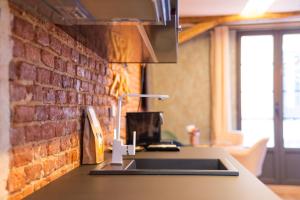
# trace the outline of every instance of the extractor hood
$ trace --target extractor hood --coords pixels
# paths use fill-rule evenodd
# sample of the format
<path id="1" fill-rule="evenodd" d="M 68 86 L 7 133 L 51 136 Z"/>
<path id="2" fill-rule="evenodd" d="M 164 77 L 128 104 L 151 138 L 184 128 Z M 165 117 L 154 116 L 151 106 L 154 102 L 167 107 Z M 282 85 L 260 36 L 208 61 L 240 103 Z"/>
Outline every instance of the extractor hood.
<path id="1" fill-rule="evenodd" d="M 75 39 L 80 41 L 86 46 L 94 51 L 100 56 L 108 60 L 108 62 L 123 63 L 173 63 L 177 61 L 178 13 L 178 0 L 29 0 L 9 0 L 16 5 L 38 17 L 52 22 L 56 24 Z"/>

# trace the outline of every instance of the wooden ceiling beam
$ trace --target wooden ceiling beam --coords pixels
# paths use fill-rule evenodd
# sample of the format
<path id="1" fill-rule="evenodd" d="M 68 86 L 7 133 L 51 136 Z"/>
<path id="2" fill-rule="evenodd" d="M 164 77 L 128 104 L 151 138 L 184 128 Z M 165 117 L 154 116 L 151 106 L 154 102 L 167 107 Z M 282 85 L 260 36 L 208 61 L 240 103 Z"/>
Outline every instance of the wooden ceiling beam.
<path id="1" fill-rule="evenodd" d="M 271 13 L 267 13 L 261 16 L 255 17 L 245 17 L 238 15 L 219 16 L 197 17 L 184 17 L 180 18 L 180 23 L 183 24 L 195 24 L 195 25 L 179 33 L 179 43 L 182 43 L 191 39 L 196 36 L 209 30 L 215 27 L 216 26 L 226 23 L 236 22 L 243 21 L 250 21 L 265 20 L 280 19 L 292 17 L 300 17 L 300 11 L 295 11 L 297 12 L 293 12 Z"/>

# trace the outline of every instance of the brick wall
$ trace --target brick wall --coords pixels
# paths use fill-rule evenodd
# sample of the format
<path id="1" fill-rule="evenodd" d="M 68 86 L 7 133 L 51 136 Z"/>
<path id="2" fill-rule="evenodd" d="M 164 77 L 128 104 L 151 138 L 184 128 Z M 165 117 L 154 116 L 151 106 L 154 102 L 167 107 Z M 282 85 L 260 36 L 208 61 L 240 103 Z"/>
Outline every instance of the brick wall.
<path id="1" fill-rule="evenodd" d="M 111 140 L 114 126 L 114 119 L 110 118 L 108 110 L 112 104 L 116 104 L 115 99 L 109 95 L 109 86 L 111 85 L 114 72 L 118 73 L 123 66 L 119 65 L 111 65 L 78 42 L 74 40 L 59 28 L 52 24 L 38 19 L 17 9 L 11 5 L 11 11 L 14 17 L 12 26 L 13 56 L 9 69 L 10 103 L 11 120 L 10 139 L 12 147 L 10 151 L 10 172 L 7 187 L 10 194 L 10 199 L 20 199 L 37 190 L 58 177 L 79 166 L 80 151 L 79 140 L 83 127 L 82 113 L 86 105 L 93 105 L 98 115 L 105 134 L 106 144 Z M 140 65 L 130 65 L 125 70 L 129 72 L 131 92 L 140 92 Z M 138 99 L 129 99 L 127 111 L 137 110 Z"/>

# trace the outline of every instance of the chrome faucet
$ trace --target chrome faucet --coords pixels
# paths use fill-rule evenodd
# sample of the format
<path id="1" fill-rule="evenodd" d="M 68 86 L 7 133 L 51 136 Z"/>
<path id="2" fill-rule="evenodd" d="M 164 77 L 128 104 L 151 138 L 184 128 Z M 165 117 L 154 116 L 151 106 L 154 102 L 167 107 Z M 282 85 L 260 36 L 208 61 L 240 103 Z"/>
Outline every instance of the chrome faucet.
<path id="1" fill-rule="evenodd" d="M 125 155 L 135 155 L 136 137 L 136 133 L 134 130 L 133 135 L 133 145 L 124 145 L 121 139 L 120 138 L 121 118 L 122 101 L 125 96 L 131 97 L 148 98 L 156 98 L 160 100 L 164 100 L 170 97 L 167 95 L 146 94 L 145 94 L 127 94 L 119 96 L 118 100 L 117 119 L 117 124 L 116 131 L 114 135 L 113 147 L 112 152 L 112 164 L 120 164 L 120 166 L 123 162 L 123 160 L 122 156 Z"/>

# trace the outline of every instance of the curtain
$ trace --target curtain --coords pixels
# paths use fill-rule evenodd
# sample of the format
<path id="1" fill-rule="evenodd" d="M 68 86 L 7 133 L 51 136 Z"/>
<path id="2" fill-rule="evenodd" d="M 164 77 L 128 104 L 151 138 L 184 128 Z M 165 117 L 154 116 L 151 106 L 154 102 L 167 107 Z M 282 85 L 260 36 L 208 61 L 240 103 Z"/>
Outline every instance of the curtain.
<path id="1" fill-rule="evenodd" d="M 211 141 L 213 145 L 229 145 L 239 143 L 241 144 L 242 136 L 239 131 L 232 131 L 231 120 L 231 92 L 231 81 L 230 52 L 230 40 L 229 29 L 225 26 L 220 27 L 216 27 L 211 33 L 211 50 L 210 54 L 211 68 L 211 78 L 210 76 L 211 84 Z"/>

